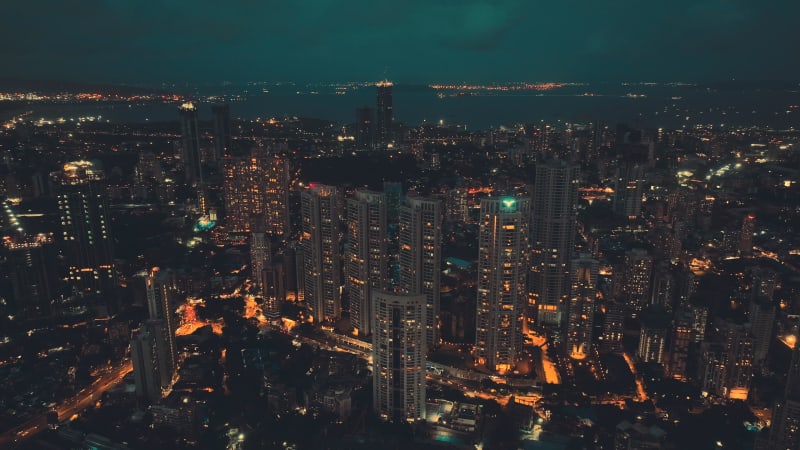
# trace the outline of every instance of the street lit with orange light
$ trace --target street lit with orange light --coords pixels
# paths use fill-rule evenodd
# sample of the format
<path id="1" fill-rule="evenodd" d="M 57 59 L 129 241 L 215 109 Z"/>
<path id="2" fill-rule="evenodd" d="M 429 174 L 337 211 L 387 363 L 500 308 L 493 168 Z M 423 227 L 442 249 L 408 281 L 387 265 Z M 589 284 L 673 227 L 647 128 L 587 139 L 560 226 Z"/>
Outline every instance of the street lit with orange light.
<path id="1" fill-rule="evenodd" d="M 199 329 L 210 325 L 214 334 L 221 335 L 222 333 L 223 323 L 221 319 L 216 321 L 205 321 L 198 319 L 196 314 L 195 305 L 202 303 L 202 300 L 194 302 L 187 302 L 178 309 L 178 313 L 181 317 L 180 321 L 180 325 L 176 330 L 176 336 L 182 336 L 191 335 Z"/>
<path id="2" fill-rule="evenodd" d="M 637 390 L 637 393 L 639 401 L 644 401 L 648 400 L 648 396 L 644 388 L 644 384 L 637 372 L 634 362 L 630 356 L 626 353 L 623 353 L 623 357 L 628 366 L 629 369 L 634 376 Z"/>
<path id="3" fill-rule="evenodd" d="M 548 345 L 546 337 L 532 331 L 529 331 L 527 335 L 533 345 L 539 347 L 541 355 L 541 361 L 546 383 L 551 384 L 561 384 L 561 378 L 558 369 L 555 364 L 550 358 L 548 354 Z"/>
<path id="4" fill-rule="evenodd" d="M 256 301 L 255 297 L 251 295 L 244 295 L 245 308 L 244 313 L 244 318 L 249 319 L 254 319 L 258 321 L 259 326 L 266 326 L 269 322 L 262 312 L 262 308 Z"/>
<path id="5" fill-rule="evenodd" d="M 52 410 L 57 412 L 59 421 L 64 421 L 73 418 L 87 408 L 97 404 L 102 394 L 120 383 L 128 373 L 133 370 L 132 364 L 129 359 L 125 359 L 116 366 L 110 368 L 102 375 L 94 380 L 91 385 L 83 389 L 76 395 L 63 401 Z M 30 438 L 47 427 L 47 419 L 45 413 L 32 419 L 0 435 L 0 447 L 5 448 L 4 446 Z"/>
<path id="6" fill-rule="evenodd" d="M 785 345 L 791 349 L 793 349 L 797 343 L 797 336 L 793 334 L 787 334 L 789 335 L 779 336 L 779 340 Z"/>

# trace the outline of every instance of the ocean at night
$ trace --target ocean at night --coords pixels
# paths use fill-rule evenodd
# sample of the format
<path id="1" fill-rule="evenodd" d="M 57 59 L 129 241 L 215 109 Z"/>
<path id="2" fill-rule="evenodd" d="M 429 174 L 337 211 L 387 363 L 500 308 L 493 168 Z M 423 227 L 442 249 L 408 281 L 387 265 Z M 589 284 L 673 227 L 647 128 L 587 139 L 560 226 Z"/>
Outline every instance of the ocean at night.
<path id="1" fill-rule="evenodd" d="M 720 126 L 750 126 L 786 129 L 797 126 L 800 121 L 800 88 L 797 83 L 729 83 L 705 85 L 672 83 L 572 84 L 544 91 L 529 90 L 497 91 L 452 89 L 440 90 L 421 85 L 394 85 L 394 120 L 408 125 L 431 124 L 465 125 L 468 130 L 496 128 L 515 124 L 540 122 L 555 123 L 562 122 L 583 123 L 597 121 L 611 124 L 619 122 L 653 128 L 678 128 L 709 124 Z M 355 122 L 355 108 L 375 105 L 375 88 L 367 85 L 343 85 L 331 84 L 305 85 L 290 83 L 255 83 L 250 85 L 194 88 L 178 90 L 185 98 L 197 100 L 201 103 L 200 120 L 210 120 L 210 108 L 201 105 L 219 100 L 230 102 L 233 117 L 243 119 L 293 116 L 331 120 L 343 125 Z M 5 105 L 4 116 L 23 110 L 34 110 L 34 116 L 51 119 L 101 115 L 103 120 L 120 123 L 177 121 L 177 103 L 106 103 L 54 104 L 36 103 Z"/>

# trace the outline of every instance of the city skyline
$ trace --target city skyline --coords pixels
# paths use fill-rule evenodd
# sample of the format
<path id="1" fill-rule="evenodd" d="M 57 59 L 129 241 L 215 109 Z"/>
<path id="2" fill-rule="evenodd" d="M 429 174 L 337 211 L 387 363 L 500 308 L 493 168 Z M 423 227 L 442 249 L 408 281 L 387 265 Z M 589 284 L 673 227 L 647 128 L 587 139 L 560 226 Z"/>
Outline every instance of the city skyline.
<path id="1" fill-rule="evenodd" d="M 239 449 L 305 429 L 279 422 L 312 416 L 310 428 L 358 426 L 373 433 L 376 421 L 406 423 L 427 440 L 456 439 L 497 449 L 496 439 L 544 441 L 570 423 L 557 412 L 564 400 L 616 415 L 584 436 L 618 448 L 708 448 L 685 441 L 686 431 L 720 409 L 742 418 L 709 434 L 718 442 L 746 428 L 745 443 L 795 442 L 796 398 L 787 390 L 772 409 L 759 397 L 767 385 L 782 386 L 785 363 L 798 335 L 793 321 L 800 306 L 796 276 L 797 238 L 785 216 L 797 217 L 795 189 L 798 131 L 717 127 L 647 128 L 625 124 L 541 122 L 487 130 L 469 130 L 459 125 L 407 125 L 393 119 L 394 92 L 383 81 L 373 85 L 377 116 L 360 108 L 354 134 L 311 119 L 228 120 L 237 104 L 178 102 L 170 123 L 44 122 L 25 115 L 3 126 L 2 202 L 0 263 L 6 268 L 0 286 L 9 288 L 10 300 L 0 297 L 0 321 L 11 328 L 7 343 L 47 331 L 76 350 L 70 366 L 59 366 L 61 350 L 49 348 L 1 361 L 16 367 L 42 359 L 69 381 L 43 388 L 35 378 L 23 381 L 21 408 L 34 417 L 0 433 L 0 443 L 16 440 L 85 443 L 126 440 L 140 447 L 159 441 L 126 413 L 113 420 L 120 431 L 102 431 L 103 415 L 138 409 L 152 416 L 152 427 L 175 434 L 189 447 Z M 88 306 L 73 280 L 98 271 L 65 250 L 94 247 L 98 236 L 113 236 L 107 268 L 113 291 L 105 286 Z M 65 420 L 78 412 L 88 418 L 73 425 L 88 434 L 72 435 Z M 212 123 L 197 117 L 212 104 Z M 768 429 L 770 413 L 785 419 Z M 228 407 L 208 411 L 208 400 Z M 38 390 L 56 401 L 42 404 Z M 519 424 L 516 434 L 499 423 Z M 96 225 L 71 234 L 71 226 Z M 207 420 L 229 430 L 201 426 Z M 66 252 L 49 264 L 48 254 Z M 44 432 L 44 419 L 58 431 Z M 100 393 L 105 400 L 87 410 Z M 235 418 L 248 428 L 229 426 Z"/>
<path id="2" fill-rule="evenodd" d="M 800 79 L 800 3 L 783 0 L 758 4 L 745 0 L 677 0 L 673 2 L 497 0 L 226 2 L 176 0 L 167 4 L 96 0 L 67 6 L 34 0 L 9 6 L 0 20 L 0 149 L 0 447 L 18 450 L 47 448 L 148 449 L 431 449 L 800 450 L 800 82 L 754 80 Z"/>

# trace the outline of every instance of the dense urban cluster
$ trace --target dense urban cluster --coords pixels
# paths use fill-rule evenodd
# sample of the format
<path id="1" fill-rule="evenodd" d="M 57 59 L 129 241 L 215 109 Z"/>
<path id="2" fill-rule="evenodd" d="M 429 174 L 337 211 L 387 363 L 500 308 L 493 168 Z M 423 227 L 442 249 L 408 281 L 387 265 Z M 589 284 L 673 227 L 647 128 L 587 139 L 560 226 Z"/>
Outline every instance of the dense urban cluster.
<path id="1" fill-rule="evenodd" d="M 169 93 L 153 98 L 176 102 L 175 122 L 43 121 L 25 113 L 3 124 L 0 141 L 0 448 L 150 448 L 401 449 L 413 448 L 638 449 L 800 449 L 800 169 L 800 131 L 705 125 L 668 130 L 605 122 L 535 122 L 477 131 L 450 124 L 406 125 L 393 115 L 393 83 L 377 82 L 375 105 L 358 109 L 349 125 L 308 118 L 235 119 L 236 103 L 206 103 Z M 43 99 L 22 92 L 12 99 Z M 58 102 L 81 100 L 63 93 Z"/>

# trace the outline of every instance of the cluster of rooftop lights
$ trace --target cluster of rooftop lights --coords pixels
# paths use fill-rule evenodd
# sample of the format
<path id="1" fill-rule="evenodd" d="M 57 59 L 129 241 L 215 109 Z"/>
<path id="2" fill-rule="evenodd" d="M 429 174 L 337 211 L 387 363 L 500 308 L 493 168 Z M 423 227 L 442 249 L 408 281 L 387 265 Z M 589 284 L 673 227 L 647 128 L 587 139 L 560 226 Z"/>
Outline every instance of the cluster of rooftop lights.
<path id="1" fill-rule="evenodd" d="M 79 160 L 66 163 L 63 165 L 61 173 L 56 172 L 57 178 L 60 178 L 63 183 L 70 184 L 82 184 L 91 180 L 98 180 L 103 178 L 104 174 L 103 170 L 96 167 L 92 162 L 84 160 Z"/>

